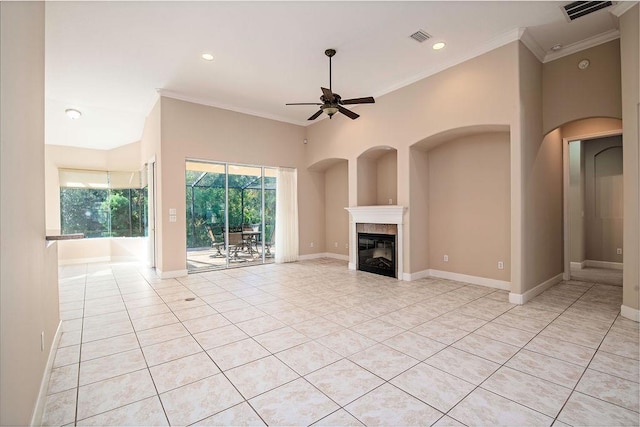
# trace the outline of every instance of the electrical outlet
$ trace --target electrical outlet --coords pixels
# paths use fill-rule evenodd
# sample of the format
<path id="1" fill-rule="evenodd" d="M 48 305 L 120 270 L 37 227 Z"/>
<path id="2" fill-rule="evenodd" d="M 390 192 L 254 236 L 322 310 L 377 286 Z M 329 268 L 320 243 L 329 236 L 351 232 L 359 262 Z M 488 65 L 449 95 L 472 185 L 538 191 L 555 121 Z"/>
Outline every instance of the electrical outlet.
<path id="1" fill-rule="evenodd" d="M 346 249 L 350 248 L 349 247 L 348 243 L 346 243 L 345 246 Z"/>
<path id="2" fill-rule="evenodd" d="M 45 344 L 44 343 L 44 331 L 41 332 L 40 341 L 41 347 L 41 351 L 44 351 Z"/>
<path id="3" fill-rule="evenodd" d="M 393 202 L 392 198 L 389 198 L 388 200 L 388 204 L 391 205 L 393 204 Z"/>
<path id="4" fill-rule="evenodd" d="M 313 248 L 314 246 L 314 242 L 310 242 L 310 247 Z"/>
<path id="5" fill-rule="evenodd" d="M 443 261 L 446 262 L 450 261 L 449 260 L 449 259 L 448 255 L 444 255 L 443 257 Z"/>
<path id="6" fill-rule="evenodd" d="M 499 270 L 503 270 L 504 268 L 504 262 L 500 261 L 498 261 L 497 266 L 497 267 Z"/>
<path id="7" fill-rule="evenodd" d="M 622 255 L 622 248 L 617 248 L 616 251 L 617 255 Z"/>
<path id="8" fill-rule="evenodd" d="M 338 248 L 338 242 L 334 242 L 334 247 L 337 248 Z"/>

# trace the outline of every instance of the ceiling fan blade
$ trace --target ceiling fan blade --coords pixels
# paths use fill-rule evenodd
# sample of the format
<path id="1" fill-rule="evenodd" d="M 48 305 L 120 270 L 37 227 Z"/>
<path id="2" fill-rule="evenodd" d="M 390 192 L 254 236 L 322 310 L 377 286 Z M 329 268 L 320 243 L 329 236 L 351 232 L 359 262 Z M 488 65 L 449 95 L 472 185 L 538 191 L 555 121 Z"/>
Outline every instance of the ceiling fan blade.
<path id="1" fill-rule="evenodd" d="M 337 107 L 339 111 L 340 112 L 348 117 L 352 119 L 356 119 L 360 116 L 354 112 L 347 109 L 339 105 Z"/>
<path id="2" fill-rule="evenodd" d="M 315 114 L 308 118 L 309 121 L 314 120 L 318 117 L 323 113 L 323 112 L 322 108 L 315 113 Z"/>
<path id="3" fill-rule="evenodd" d="M 321 103 L 288 103 L 284 105 L 324 105 Z"/>
<path id="4" fill-rule="evenodd" d="M 375 101 L 373 97 L 365 97 L 363 98 L 357 98 L 351 99 L 341 100 L 341 103 L 345 105 L 354 104 L 362 104 L 375 103 Z"/>
<path id="5" fill-rule="evenodd" d="M 324 100 L 327 102 L 333 102 L 334 95 L 333 94 L 331 90 L 326 88 L 321 87 L 322 93 L 323 91 Z"/>

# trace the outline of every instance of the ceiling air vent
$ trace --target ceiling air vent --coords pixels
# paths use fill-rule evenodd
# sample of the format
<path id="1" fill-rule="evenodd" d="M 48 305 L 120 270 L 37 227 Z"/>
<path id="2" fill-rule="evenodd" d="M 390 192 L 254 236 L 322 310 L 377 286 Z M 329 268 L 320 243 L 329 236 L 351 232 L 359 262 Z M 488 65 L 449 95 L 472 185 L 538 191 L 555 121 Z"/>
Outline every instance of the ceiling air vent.
<path id="1" fill-rule="evenodd" d="M 410 35 L 410 37 L 420 43 L 421 43 L 427 40 L 432 37 L 429 34 L 422 30 L 420 30 Z"/>
<path id="2" fill-rule="evenodd" d="M 599 10 L 613 5 L 613 1 L 576 1 L 566 5 L 562 7 L 568 20 L 571 21 Z"/>

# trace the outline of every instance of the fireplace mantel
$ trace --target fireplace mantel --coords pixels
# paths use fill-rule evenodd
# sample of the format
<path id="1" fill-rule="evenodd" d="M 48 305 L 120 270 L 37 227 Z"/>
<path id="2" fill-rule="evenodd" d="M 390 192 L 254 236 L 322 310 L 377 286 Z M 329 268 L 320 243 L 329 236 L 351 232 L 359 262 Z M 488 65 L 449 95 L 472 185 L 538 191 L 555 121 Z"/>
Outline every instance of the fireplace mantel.
<path id="1" fill-rule="evenodd" d="M 356 224 L 360 223 L 383 224 L 397 224 L 397 242 L 396 249 L 397 253 L 396 257 L 397 263 L 397 276 L 398 280 L 403 280 L 403 232 L 402 228 L 403 220 L 403 215 L 407 208 L 403 206 L 395 205 L 378 205 L 374 206 L 365 206 L 349 207 L 345 208 L 350 214 L 350 254 L 349 269 L 353 270 L 357 269 L 357 235 Z"/>
<path id="2" fill-rule="evenodd" d="M 345 208 L 351 215 L 353 222 L 358 223 L 396 224 L 399 225 L 403 224 L 403 214 L 407 207 L 395 205 L 377 205 L 375 206 L 365 206 L 349 207 Z"/>

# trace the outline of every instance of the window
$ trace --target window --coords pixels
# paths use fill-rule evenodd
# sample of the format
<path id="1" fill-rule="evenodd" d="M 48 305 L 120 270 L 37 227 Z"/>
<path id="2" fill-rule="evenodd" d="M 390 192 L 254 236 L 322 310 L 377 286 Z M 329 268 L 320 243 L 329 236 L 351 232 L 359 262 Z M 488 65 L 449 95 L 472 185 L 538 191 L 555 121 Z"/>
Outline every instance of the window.
<path id="1" fill-rule="evenodd" d="M 60 200 L 61 230 L 62 234 L 79 233 L 84 233 L 87 238 L 102 237 L 138 237 L 147 235 L 147 191 L 146 184 L 143 179 L 147 175 L 141 171 L 131 172 L 114 172 L 59 169 L 60 183 Z"/>

